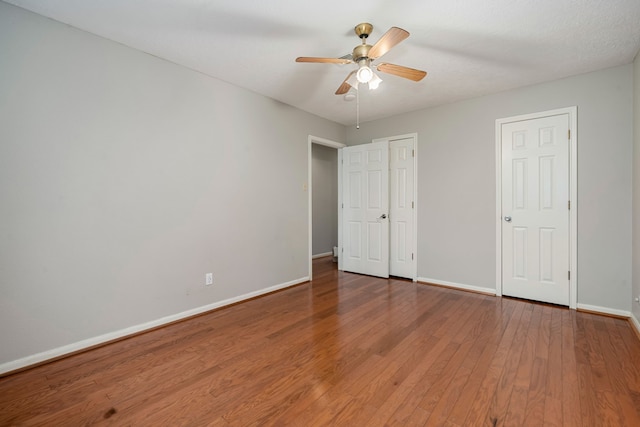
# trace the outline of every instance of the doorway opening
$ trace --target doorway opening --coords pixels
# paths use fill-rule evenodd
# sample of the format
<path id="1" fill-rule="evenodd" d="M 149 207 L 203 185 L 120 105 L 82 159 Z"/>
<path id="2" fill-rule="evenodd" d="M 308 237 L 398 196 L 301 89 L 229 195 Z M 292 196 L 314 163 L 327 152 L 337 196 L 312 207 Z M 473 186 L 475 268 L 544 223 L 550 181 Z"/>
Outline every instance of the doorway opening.
<path id="1" fill-rule="evenodd" d="M 316 248 L 314 252 L 314 241 L 313 237 L 314 231 L 314 222 L 322 218 L 313 218 L 314 206 L 313 202 L 314 196 L 314 188 L 313 184 L 314 178 L 314 169 L 313 171 L 314 158 L 313 154 L 314 150 L 314 145 L 317 147 L 327 148 L 336 152 L 335 162 L 336 160 L 335 169 L 337 174 L 336 179 L 340 183 L 340 178 L 341 170 L 339 166 L 340 160 L 340 149 L 346 147 L 346 144 L 341 143 L 311 135 L 308 136 L 308 178 L 307 182 L 308 192 L 308 274 L 309 280 L 313 280 L 313 263 L 314 255 L 329 255 L 329 248 L 322 249 L 320 253 L 316 254 L 313 253 L 321 249 Z M 338 204 L 341 197 L 341 189 L 338 184 L 337 193 L 337 200 L 333 207 L 334 211 L 337 216 L 338 240 L 337 245 L 340 246 L 341 234 L 341 213 Z M 327 210 L 331 211 L 332 206 L 324 206 L 318 215 L 330 215 Z M 315 224 L 317 228 L 321 224 Z"/>

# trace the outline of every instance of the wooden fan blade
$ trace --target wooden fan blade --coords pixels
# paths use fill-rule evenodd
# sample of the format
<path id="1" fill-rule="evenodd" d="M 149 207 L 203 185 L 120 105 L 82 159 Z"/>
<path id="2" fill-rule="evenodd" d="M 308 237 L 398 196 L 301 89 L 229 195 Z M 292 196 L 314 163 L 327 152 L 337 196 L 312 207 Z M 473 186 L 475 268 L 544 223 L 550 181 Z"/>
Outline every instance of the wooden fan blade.
<path id="1" fill-rule="evenodd" d="M 312 57 L 296 57 L 296 62 L 319 63 L 328 63 L 343 64 L 347 64 L 352 63 L 352 60 L 344 58 L 332 58 Z"/>
<path id="2" fill-rule="evenodd" d="M 345 79 L 341 85 L 334 94 L 339 95 L 345 94 L 350 90 L 351 86 L 347 81 L 352 75 L 356 73 L 356 71 L 352 71 Z"/>
<path id="3" fill-rule="evenodd" d="M 375 43 L 369 51 L 368 56 L 371 59 L 375 59 L 380 57 L 386 53 L 392 48 L 399 43 L 408 37 L 410 33 L 403 29 L 396 27 L 392 27 Z"/>
<path id="4" fill-rule="evenodd" d="M 421 80 L 428 74 L 424 71 L 423 71 L 407 67 L 386 63 L 382 63 L 376 66 L 377 70 L 386 73 L 409 79 L 416 82 Z"/>

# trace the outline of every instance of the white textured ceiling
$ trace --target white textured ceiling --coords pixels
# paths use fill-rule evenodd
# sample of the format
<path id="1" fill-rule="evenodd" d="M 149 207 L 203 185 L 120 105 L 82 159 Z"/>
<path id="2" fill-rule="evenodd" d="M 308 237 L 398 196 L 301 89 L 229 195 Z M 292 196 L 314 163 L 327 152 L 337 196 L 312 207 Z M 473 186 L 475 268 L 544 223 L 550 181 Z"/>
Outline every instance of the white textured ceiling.
<path id="1" fill-rule="evenodd" d="M 640 0 L 316 0 L 7 0 L 7 2 L 245 88 L 343 124 L 355 123 L 355 104 L 333 94 L 354 65 L 295 63 L 297 56 L 339 57 L 349 53 L 360 42 L 352 28 L 360 22 L 370 22 L 375 26 L 368 43 L 373 44 L 392 25 L 410 31 L 411 36 L 385 55 L 381 60 L 428 71 L 427 77 L 418 83 L 382 73 L 383 82 L 376 91 L 360 88 L 361 122 L 455 101 L 632 62 L 640 47 Z"/>

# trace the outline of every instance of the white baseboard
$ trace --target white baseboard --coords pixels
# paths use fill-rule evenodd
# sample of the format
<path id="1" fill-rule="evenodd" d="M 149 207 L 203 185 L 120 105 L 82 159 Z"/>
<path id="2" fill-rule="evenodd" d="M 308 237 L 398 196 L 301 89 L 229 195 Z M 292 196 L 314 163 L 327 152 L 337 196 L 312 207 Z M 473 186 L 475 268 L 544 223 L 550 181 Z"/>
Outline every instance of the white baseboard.
<path id="1" fill-rule="evenodd" d="M 453 282 L 449 282 L 440 280 L 421 277 L 417 277 L 418 282 L 429 284 L 433 284 L 446 287 L 462 290 L 470 291 L 490 295 L 496 295 L 496 290 L 491 288 L 487 288 L 470 285 L 462 284 Z"/>
<path id="2" fill-rule="evenodd" d="M 119 339 L 196 315 L 272 292 L 309 281 L 309 276 L 280 284 L 242 295 L 206 305 L 148 322 L 87 339 L 32 355 L 12 361 L 0 364 L 0 374 L 20 369 L 92 347 L 98 345 Z"/>
<path id="3" fill-rule="evenodd" d="M 631 312 L 627 311 L 598 306 L 591 305 L 578 303 L 576 308 L 579 310 L 584 310 L 599 313 L 628 318 L 631 317 Z"/>
<path id="4" fill-rule="evenodd" d="M 318 254 L 312 256 L 312 259 L 323 258 L 321 257 L 332 256 L 333 254 L 333 252 L 327 252 Z"/>

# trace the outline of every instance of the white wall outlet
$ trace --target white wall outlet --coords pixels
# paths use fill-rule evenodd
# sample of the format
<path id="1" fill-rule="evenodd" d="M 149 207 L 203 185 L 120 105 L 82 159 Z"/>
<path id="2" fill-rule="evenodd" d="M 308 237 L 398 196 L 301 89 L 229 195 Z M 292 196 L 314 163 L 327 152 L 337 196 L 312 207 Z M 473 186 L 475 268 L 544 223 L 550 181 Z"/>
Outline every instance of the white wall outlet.
<path id="1" fill-rule="evenodd" d="M 205 284 L 208 286 L 213 284 L 213 274 L 211 273 L 207 273 L 205 279 Z"/>
<path id="2" fill-rule="evenodd" d="M 635 298 L 635 302 L 640 303 L 640 295 Z"/>

